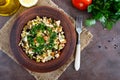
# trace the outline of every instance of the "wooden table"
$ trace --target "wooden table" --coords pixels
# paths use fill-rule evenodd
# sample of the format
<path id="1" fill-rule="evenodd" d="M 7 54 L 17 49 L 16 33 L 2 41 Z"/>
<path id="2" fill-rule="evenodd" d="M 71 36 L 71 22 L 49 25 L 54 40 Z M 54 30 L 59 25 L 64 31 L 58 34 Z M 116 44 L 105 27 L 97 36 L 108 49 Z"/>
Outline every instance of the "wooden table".
<path id="1" fill-rule="evenodd" d="M 119 28 L 120 22 L 117 22 L 117 23 L 111 31 L 108 31 L 103 29 L 101 24 L 99 23 L 98 23 L 94 26 L 96 27 L 88 28 L 90 30 L 94 37 L 93 36 L 93 41 L 82 51 L 82 55 L 81 66 L 80 70 L 77 72 L 75 71 L 73 65 L 74 65 L 73 62 L 61 76 L 59 79 L 60 80 L 120 80 L 120 34 L 120 26 Z M 36 80 L 31 75 L 20 66 L 18 65 L 0 50 L 0 80 Z M 85 20 L 89 15 L 86 11 L 80 11 L 72 7 L 71 1 L 69 0 L 53 0 L 58 6 L 64 9 L 67 13 L 73 17 L 76 15 L 83 15 L 84 17 Z M 0 17 L 0 29 L 4 25 L 7 20 L 9 20 L 10 17 Z"/>

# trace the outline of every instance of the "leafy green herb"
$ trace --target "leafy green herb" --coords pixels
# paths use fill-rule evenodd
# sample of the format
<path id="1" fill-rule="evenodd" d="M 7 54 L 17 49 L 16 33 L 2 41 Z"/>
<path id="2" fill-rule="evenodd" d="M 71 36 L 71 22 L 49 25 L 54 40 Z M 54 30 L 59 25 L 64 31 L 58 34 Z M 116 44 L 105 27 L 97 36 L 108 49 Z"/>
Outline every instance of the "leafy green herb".
<path id="1" fill-rule="evenodd" d="M 87 22 L 85 23 L 87 26 L 91 26 L 95 24 L 96 23 L 95 19 L 90 19 L 85 21 Z"/>
<path id="2" fill-rule="evenodd" d="M 28 42 L 30 46 L 31 49 L 32 47 L 34 53 L 35 52 L 37 54 L 43 54 L 43 49 L 47 50 L 47 49 L 51 50 L 54 49 L 54 44 L 55 46 L 54 41 L 56 38 L 57 37 L 57 33 L 51 30 L 53 29 L 49 27 L 45 27 L 47 26 L 43 23 L 41 23 L 37 25 L 34 25 L 30 31 L 30 34 L 32 35 L 27 36 Z M 47 30 L 49 35 L 49 40 L 47 44 L 46 43 L 43 37 L 44 36 L 37 36 L 38 32 L 40 31 L 45 32 L 43 31 Z M 38 45 L 35 44 L 38 43 Z"/>
<path id="3" fill-rule="evenodd" d="M 85 22 L 86 26 L 91 26 L 95 24 L 97 22 L 95 21 L 100 21 L 102 23 L 103 27 L 109 29 L 107 30 L 111 30 L 113 26 L 120 18 L 120 0 L 93 0 L 92 4 L 88 6 L 88 10 L 87 11 L 92 14 L 92 17 L 86 20 Z"/>
<path id="4" fill-rule="evenodd" d="M 45 39 L 44 41 L 43 37 L 39 36 L 40 37 L 36 37 L 36 41 L 41 44 L 44 44 L 45 43 Z"/>
<path id="5" fill-rule="evenodd" d="M 46 30 L 46 25 L 43 23 L 41 23 L 37 25 L 34 25 L 30 31 L 30 34 L 35 35 L 36 35 L 38 30 L 42 30 L 42 31 Z"/>

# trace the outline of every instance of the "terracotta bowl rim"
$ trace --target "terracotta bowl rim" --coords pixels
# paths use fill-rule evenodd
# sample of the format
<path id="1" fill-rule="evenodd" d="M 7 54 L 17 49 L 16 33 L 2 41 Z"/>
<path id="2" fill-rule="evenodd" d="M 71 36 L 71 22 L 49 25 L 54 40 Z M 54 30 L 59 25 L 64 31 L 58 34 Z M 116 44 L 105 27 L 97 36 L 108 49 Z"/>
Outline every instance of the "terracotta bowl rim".
<path id="1" fill-rule="evenodd" d="M 74 52 L 76 44 L 76 34 L 75 29 L 70 19 L 66 14 L 59 10 L 52 7 L 44 6 L 35 6 L 37 7 L 33 7 L 27 10 L 26 10 L 18 16 L 13 25 L 10 35 L 10 43 L 11 49 L 14 55 L 18 62 L 26 68 L 32 71 L 39 72 L 49 72 L 55 70 L 59 68 L 67 62 L 67 61 Z M 61 53 L 60 58 L 46 62 L 47 63 L 38 63 L 33 60 L 29 59 L 27 55 L 24 52 L 20 46 L 18 46 L 18 44 L 20 40 L 20 34 L 24 25 L 30 20 L 35 18 L 36 16 L 34 15 L 37 15 L 41 17 L 44 15 L 48 15 L 45 17 L 48 17 L 53 16 L 50 18 L 56 18 L 54 19 L 60 18 L 61 22 L 62 27 L 63 25 L 63 30 L 64 30 L 67 41 L 65 48 L 62 51 L 62 55 Z M 48 14 L 49 11 L 54 11 L 52 12 Z M 66 22 L 62 21 L 65 20 L 66 20 Z M 36 69 L 37 67 L 38 69 L 38 70 Z M 30 12 L 32 13 L 29 13 Z M 39 13 L 36 13 L 37 12 Z M 60 16 L 57 16 L 58 15 Z"/>

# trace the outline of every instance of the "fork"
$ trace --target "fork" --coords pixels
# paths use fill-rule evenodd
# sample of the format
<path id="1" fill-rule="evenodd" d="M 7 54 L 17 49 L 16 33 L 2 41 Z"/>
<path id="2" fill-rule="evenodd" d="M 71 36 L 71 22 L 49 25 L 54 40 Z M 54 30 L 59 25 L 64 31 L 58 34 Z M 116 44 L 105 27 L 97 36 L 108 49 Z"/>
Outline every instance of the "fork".
<path id="1" fill-rule="evenodd" d="M 80 46 L 81 48 L 80 39 L 80 35 L 82 31 L 82 16 L 76 16 L 76 31 L 78 35 L 77 42 L 76 51 L 75 58 L 75 62 L 74 66 L 76 71 L 78 71 L 80 67 L 80 63 L 81 55 L 81 50 Z"/>

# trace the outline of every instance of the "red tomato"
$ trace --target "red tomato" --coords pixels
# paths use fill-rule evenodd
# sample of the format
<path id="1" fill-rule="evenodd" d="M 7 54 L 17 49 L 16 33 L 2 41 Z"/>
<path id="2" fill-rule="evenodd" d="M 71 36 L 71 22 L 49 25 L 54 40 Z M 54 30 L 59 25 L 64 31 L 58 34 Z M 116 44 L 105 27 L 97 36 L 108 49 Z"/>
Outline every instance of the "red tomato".
<path id="1" fill-rule="evenodd" d="M 92 3 L 92 0 L 72 0 L 72 2 L 73 6 L 79 9 L 80 10 L 86 10 L 88 6 Z"/>

